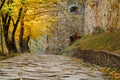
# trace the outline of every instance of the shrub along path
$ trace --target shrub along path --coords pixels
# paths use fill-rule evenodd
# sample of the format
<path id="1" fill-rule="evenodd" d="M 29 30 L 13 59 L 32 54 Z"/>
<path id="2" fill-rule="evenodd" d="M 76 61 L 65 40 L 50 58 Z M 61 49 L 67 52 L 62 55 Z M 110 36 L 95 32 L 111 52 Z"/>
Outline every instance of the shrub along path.
<path id="1" fill-rule="evenodd" d="M 0 61 L 0 80 L 103 80 L 105 77 L 98 69 L 82 62 L 77 60 L 62 56 L 57 55 L 35 54 L 22 54 L 22 55 L 8 59 Z"/>

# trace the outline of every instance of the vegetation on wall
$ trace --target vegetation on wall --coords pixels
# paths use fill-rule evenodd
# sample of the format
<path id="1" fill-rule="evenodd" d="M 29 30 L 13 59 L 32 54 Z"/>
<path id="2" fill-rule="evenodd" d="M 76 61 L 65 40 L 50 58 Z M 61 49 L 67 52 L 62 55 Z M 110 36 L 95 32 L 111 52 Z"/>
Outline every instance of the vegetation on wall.
<path id="1" fill-rule="evenodd" d="M 120 48 L 120 42 L 119 41 L 120 37 L 119 36 L 120 32 L 110 33 L 112 32 L 104 32 L 97 34 L 87 35 L 83 36 L 80 40 L 77 41 L 73 44 L 65 49 L 65 51 L 68 51 L 78 47 L 81 49 L 88 50 L 88 49 L 95 50 L 103 50 L 111 52 L 115 52 L 119 54 L 120 54 L 119 50 Z"/>

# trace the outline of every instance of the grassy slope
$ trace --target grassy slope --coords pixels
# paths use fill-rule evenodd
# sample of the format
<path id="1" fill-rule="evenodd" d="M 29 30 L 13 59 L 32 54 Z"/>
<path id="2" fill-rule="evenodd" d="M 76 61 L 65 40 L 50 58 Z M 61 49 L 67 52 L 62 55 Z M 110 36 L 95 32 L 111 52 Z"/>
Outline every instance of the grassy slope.
<path id="1" fill-rule="evenodd" d="M 73 44 L 65 49 L 65 51 L 68 51 L 73 49 L 77 47 L 80 47 L 81 49 L 85 49 L 100 50 L 104 50 L 114 52 L 120 54 L 120 32 L 118 33 L 119 32 L 114 33 L 104 32 L 104 33 L 89 35 L 83 36 L 82 39 L 81 39 L 77 41 Z"/>

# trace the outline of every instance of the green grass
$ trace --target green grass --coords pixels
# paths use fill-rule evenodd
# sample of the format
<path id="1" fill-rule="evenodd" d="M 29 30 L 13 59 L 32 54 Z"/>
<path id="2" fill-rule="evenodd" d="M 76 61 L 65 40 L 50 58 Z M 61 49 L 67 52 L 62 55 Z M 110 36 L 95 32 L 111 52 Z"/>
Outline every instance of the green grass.
<path id="1" fill-rule="evenodd" d="M 81 39 L 77 41 L 73 44 L 65 49 L 64 51 L 69 51 L 75 48 L 80 47 L 81 49 L 85 49 L 98 50 L 103 50 L 115 52 L 119 54 L 120 54 L 120 32 L 112 33 L 108 32 L 104 32 L 102 33 L 89 35 L 83 36 Z"/>

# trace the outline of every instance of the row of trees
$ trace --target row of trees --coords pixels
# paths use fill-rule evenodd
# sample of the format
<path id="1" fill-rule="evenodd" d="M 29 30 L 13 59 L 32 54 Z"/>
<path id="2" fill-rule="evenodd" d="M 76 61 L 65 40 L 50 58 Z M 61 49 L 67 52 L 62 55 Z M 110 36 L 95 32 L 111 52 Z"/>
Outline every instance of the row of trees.
<path id="1" fill-rule="evenodd" d="M 1 35 L 0 33 L 1 39 L 1 49 L 0 49 L 2 54 L 5 54 L 4 50 L 6 46 L 7 51 L 9 54 L 18 52 L 24 52 L 29 51 L 29 48 L 28 43 L 31 38 L 35 39 L 36 38 L 41 35 L 47 33 L 46 32 L 50 31 L 52 23 L 57 19 L 49 13 L 49 12 L 53 10 L 55 11 L 60 10 L 55 7 L 57 2 L 59 2 L 59 0 L 0 0 L 0 27 Z M 4 47 L 3 42 L 5 42 L 5 46 Z M 17 44 L 19 45 L 17 48 Z M 47 11 L 47 14 L 43 14 L 46 13 Z"/>

